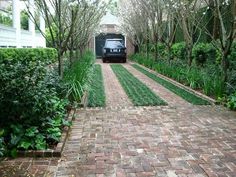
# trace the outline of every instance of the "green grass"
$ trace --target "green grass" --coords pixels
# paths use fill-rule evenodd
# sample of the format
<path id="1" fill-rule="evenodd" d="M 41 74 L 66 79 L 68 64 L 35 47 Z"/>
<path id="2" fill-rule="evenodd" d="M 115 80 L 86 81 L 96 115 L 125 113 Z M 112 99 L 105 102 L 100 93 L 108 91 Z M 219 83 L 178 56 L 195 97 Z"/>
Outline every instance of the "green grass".
<path id="1" fill-rule="evenodd" d="M 126 69 L 121 65 L 117 64 L 113 64 L 115 65 L 111 65 L 111 67 L 113 71 L 116 75 L 123 88 L 128 96 L 131 100 L 135 106 L 151 106 L 164 105 L 168 105 L 163 100 L 152 92 L 148 87 L 135 77 Z"/>
<path id="2" fill-rule="evenodd" d="M 166 80 L 161 78 L 154 74 L 146 70 L 140 66 L 139 66 L 136 64 L 131 65 L 136 69 L 144 74 L 155 81 L 163 86 L 169 90 L 173 92 L 177 95 L 181 97 L 187 101 L 195 105 L 206 105 L 211 104 L 208 101 L 201 98 L 192 93 L 189 92 L 177 86 Z"/>
<path id="3" fill-rule="evenodd" d="M 90 90 L 89 92 L 88 103 L 88 107 L 104 107 L 105 105 L 105 93 L 104 89 L 103 78 L 102 73 L 101 66 L 96 64 L 94 69 L 94 73 L 92 77 L 93 77 L 91 84 Z"/>

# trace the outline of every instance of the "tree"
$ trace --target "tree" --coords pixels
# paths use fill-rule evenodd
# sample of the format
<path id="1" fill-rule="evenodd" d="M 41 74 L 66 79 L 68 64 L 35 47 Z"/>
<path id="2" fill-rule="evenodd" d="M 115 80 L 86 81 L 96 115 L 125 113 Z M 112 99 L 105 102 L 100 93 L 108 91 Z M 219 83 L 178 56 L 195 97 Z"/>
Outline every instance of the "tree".
<path id="1" fill-rule="evenodd" d="M 74 7 L 72 6 L 77 4 L 77 1 L 70 2 L 67 0 L 35 0 L 35 5 L 38 10 L 42 14 L 49 32 L 50 38 L 51 40 L 46 42 L 49 42 L 51 46 L 55 47 L 57 49 L 58 57 L 58 71 L 60 76 L 62 76 L 63 72 L 63 68 L 62 57 L 65 52 L 66 52 L 68 43 L 73 30 L 75 26 L 74 22 L 76 21 L 78 10 L 73 11 L 69 10 Z M 29 8 L 29 4 L 25 4 L 27 5 L 29 14 L 32 20 L 34 20 L 34 21 L 41 33 L 45 38 L 47 41 L 46 33 L 40 29 L 40 28 L 37 24 L 36 18 L 34 13 L 33 15 Z M 72 12 L 74 14 L 71 16 L 69 16 L 68 12 Z M 74 18 L 69 21 L 72 23 L 67 23 L 68 19 L 69 18 Z"/>
<path id="2" fill-rule="evenodd" d="M 204 14 L 200 14 L 198 13 L 200 9 L 207 5 L 200 0 L 177 0 L 173 5 L 175 10 L 178 17 L 178 20 L 183 33 L 185 44 L 186 42 L 187 49 L 187 53 L 188 65 L 191 66 L 192 62 L 192 50 L 194 45 L 198 40 L 201 34 L 201 31 L 199 34 L 199 29 L 201 30 L 200 26 L 202 25 L 203 21 Z M 197 37 L 195 36 L 198 35 Z"/>
<path id="3" fill-rule="evenodd" d="M 121 1 L 120 4 L 119 9 L 119 13 L 118 15 L 121 21 L 121 29 L 128 35 L 131 40 L 133 44 L 133 45 L 138 46 L 138 49 L 140 49 L 145 40 L 146 42 L 148 37 L 146 31 L 147 33 L 147 19 L 145 15 L 144 16 L 144 11 L 141 7 L 140 9 L 138 2 L 137 4 L 137 0 L 130 0 L 128 1 Z"/>
<path id="4" fill-rule="evenodd" d="M 219 22 L 214 22 L 217 23 L 214 28 L 220 29 L 219 30 L 218 34 L 216 37 L 216 33 L 213 29 L 213 31 L 205 26 L 201 26 L 201 27 L 204 31 L 212 40 L 213 44 L 220 53 L 221 57 L 221 64 L 223 73 L 222 76 L 222 80 L 224 84 L 227 80 L 227 76 L 228 77 L 227 73 L 229 66 L 229 58 L 228 58 L 232 44 L 236 37 L 236 1 L 234 0 L 210 0 L 212 1 L 203 0 L 206 4 L 208 6 L 208 10 L 210 10 L 213 12 L 211 18 Z"/>
<path id="5" fill-rule="evenodd" d="M 162 41 L 165 45 L 167 50 L 168 56 L 169 61 L 171 58 L 171 48 L 174 42 L 175 38 L 176 31 L 178 23 L 177 16 L 176 12 L 175 14 L 175 9 L 174 4 L 172 0 L 167 0 L 165 5 L 165 9 L 164 12 L 166 17 L 166 21 L 165 21 L 163 26 L 164 36 L 162 39 Z"/>
<path id="6" fill-rule="evenodd" d="M 84 50 L 92 36 L 101 19 L 105 13 L 107 7 L 107 3 L 103 2 L 104 1 L 99 0 L 92 2 L 88 0 L 82 0 L 84 1 L 80 1 L 80 3 L 77 8 L 78 8 L 78 18 L 76 18 L 75 24 L 75 28 L 74 28 L 68 44 L 68 48 L 70 52 L 70 57 L 71 65 L 74 57 L 73 54 L 75 50 L 79 50 L 81 56 L 83 54 Z M 69 20 L 68 23 L 72 23 Z M 78 56 L 75 57 L 78 58 Z"/>

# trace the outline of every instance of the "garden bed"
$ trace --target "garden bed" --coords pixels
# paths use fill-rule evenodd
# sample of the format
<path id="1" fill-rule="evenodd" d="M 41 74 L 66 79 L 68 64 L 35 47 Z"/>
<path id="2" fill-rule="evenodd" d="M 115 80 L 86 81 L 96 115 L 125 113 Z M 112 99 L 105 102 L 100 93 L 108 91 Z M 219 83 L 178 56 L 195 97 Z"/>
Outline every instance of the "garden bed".
<path id="1" fill-rule="evenodd" d="M 132 64 L 133 67 L 141 72 L 147 76 L 163 86 L 177 95 L 181 97 L 187 101 L 195 105 L 204 105 L 215 104 L 215 100 L 193 90 L 177 82 L 162 75 L 158 74 L 158 75 L 153 71 L 147 68 L 143 69 L 145 68 L 141 65 L 137 64 Z"/>
<path id="2" fill-rule="evenodd" d="M 71 127 L 69 126 L 65 126 L 63 129 L 62 135 L 59 142 L 55 147 L 54 149 L 38 150 L 33 150 L 17 151 L 17 153 L 16 157 L 61 157 L 63 151 L 65 146 L 66 141 L 70 131 Z M 70 122 L 74 119 L 75 109 L 71 109 L 68 113 L 65 120 L 69 121 Z"/>
<path id="3" fill-rule="evenodd" d="M 143 83 L 135 77 L 126 69 L 121 65 L 116 64 L 112 64 L 111 67 L 113 71 L 114 72 L 126 93 L 131 100 L 135 106 L 152 106 L 167 105 L 167 103 L 158 96 L 148 87 Z"/>

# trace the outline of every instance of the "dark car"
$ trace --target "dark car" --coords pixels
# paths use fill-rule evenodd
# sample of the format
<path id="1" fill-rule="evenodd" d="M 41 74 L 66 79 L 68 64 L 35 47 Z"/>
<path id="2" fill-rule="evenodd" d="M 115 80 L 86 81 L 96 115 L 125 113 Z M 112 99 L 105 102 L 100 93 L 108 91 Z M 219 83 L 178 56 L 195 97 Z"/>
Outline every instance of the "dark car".
<path id="1" fill-rule="evenodd" d="M 126 61 L 126 48 L 122 39 L 106 39 L 105 44 L 103 48 L 103 52 L 102 58 L 103 62 L 110 61 L 120 61 L 125 63 Z"/>

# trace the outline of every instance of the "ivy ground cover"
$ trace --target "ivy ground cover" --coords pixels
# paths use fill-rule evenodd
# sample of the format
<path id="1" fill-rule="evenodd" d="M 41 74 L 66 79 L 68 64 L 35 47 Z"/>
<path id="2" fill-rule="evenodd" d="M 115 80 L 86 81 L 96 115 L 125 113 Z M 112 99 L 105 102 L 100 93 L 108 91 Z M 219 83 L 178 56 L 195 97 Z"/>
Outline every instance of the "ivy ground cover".
<path id="1" fill-rule="evenodd" d="M 208 101 L 201 98 L 192 93 L 189 92 L 173 84 L 168 81 L 163 79 L 152 73 L 146 70 L 140 66 L 139 66 L 136 64 L 131 65 L 136 69 L 144 74 L 155 81 L 163 86 L 169 90 L 173 92 L 177 95 L 181 97 L 187 101 L 195 105 L 206 105 L 211 104 Z"/>
<path id="2" fill-rule="evenodd" d="M 121 65 L 117 64 L 114 64 L 110 66 L 117 77 L 123 88 L 128 96 L 131 100 L 135 106 L 151 106 L 166 105 L 168 104 L 154 93 L 152 92 L 150 88 L 149 88 L 139 80 L 135 77 L 126 69 Z"/>
<path id="3" fill-rule="evenodd" d="M 89 93 L 88 102 L 88 106 L 91 107 L 104 107 L 105 105 L 105 93 L 104 89 L 103 78 L 102 74 L 101 65 L 96 64 L 94 69 L 94 73 L 93 73 L 91 85 Z"/>

